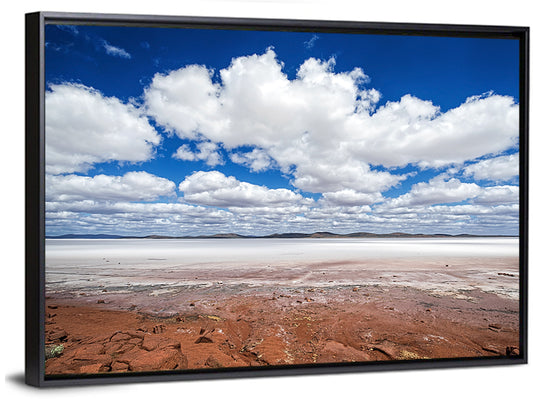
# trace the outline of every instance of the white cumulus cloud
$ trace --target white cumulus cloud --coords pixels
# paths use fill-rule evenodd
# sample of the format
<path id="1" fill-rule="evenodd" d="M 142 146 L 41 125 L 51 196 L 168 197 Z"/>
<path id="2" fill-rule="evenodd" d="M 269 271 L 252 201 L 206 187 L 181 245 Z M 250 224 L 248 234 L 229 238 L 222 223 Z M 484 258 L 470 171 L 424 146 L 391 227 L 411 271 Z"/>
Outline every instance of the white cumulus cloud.
<path id="1" fill-rule="evenodd" d="M 238 152 L 230 154 L 230 159 L 235 163 L 244 165 L 250 168 L 254 172 L 261 172 L 269 169 L 272 165 L 272 161 L 268 154 L 264 151 L 256 148 L 249 152 Z"/>
<path id="2" fill-rule="evenodd" d="M 224 163 L 221 155 L 218 151 L 218 147 L 217 144 L 210 142 L 202 142 L 195 145 L 198 151 L 199 152 L 193 152 L 188 144 L 185 144 L 179 147 L 176 152 L 171 156 L 174 158 L 180 160 L 192 161 L 203 160 L 207 165 L 212 166 L 220 165 Z"/>
<path id="3" fill-rule="evenodd" d="M 336 192 L 323 193 L 322 198 L 325 203 L 333 205 L 342 206 L 353 206 L 370 205 L 374 203 L 382 201 L 384 199 L 380 193 L 363 193 L 348 189 L 344 189 Z"/>
<path id="4" fill-rule="evenodd" d="M 176 184 L 168 179 L 162 178 L 142 171 L 140 172 L 129 172 L 122 176 L 97 175 L 93 177 L 74 175 L 47 175 L 45 179 L 47 201 L 77 201 L 84 200 L 107 201 L 153 201 L 162 196 L 170 196 L 175 195 Z"/>
<path id="5" fill-rule="evenodd" d="M 473 176 L 474 179 L 479 180 L 504 181 L 514 178 L 519 175 L 519 154 L 516 153 L 511 155 L 497 157 L 483 160 L 465 167 L 463 173 L 466 176 Z"/>
<path id="6" fill-rule="evenodd" d="M 519 186 L 506 185 L 504 186 L 499 186 L 485 187 L 480 195 L 475 198 L 473 202 L 476 204 L 480 204 L 496 206 L 506 204 L 519 204 Z"/>
<path id="7" fill-rule="evenodd" d="M 184 193 L 184 200 L 190 203 L 210 206 L 240 208 L 247 207 L 284 207 L 303 204 L 312 202 L 312 200 L 306 199 L 300 195 L 286 189 L 270 189 L 266 187 L 240 181 L 232 176 L 226 176 L 222 173 L 217 171 L 204 172 L 200 171 L 189 176 L 179 184 L 179 190 Z"/>
<path id="8" fill-rule="evenodd" d="M 138 108 L 131 104 L 125 104 L 115 97 L 107 97 L 97 90 L 83 85 L 66 83 L 58 85 L 51 85 L 46 95 L 45 137 L 46 149 L 46 172 L 52 174 L 86 172 L 96 163 L 114 161 L 142 162 L 151 159 L 154 154 L 154 147 L 160 144 L 161 138 Z"/>
<path id="9" fill-rule="evenodd" d="M 418 183 L 412 186 L 409 192 L 389 201 L 388 205 L 393 207 L 398 206 L 402 206 L 433 205 L 438 204 L 460 202 L 477 196 L 482 192 L 482 188 L 474 183 L 465 183 L 455 178 L 449 178 L 448 180 L 446 175 L 439 175 L 427 182 Z"/>
<path id="10" fill-rule="evenodd" d="M 192 65 L 164 74 L 157 74 L 144 94 L 147 112 L 170 133 L 187 139 L 217 143 L 229 150 L 235 150 L 232 161 L 246 165 L 254 171 L 277 167 L 284 173 L 293 176 L 292 184 L 301 190 L 322 193 L 349 189 L 361 192 L 382 192 L 406 178 L 386 171 L 378 172 L 370 166 L 399 167 L 410 164 L 422 167 L 439 167 L 462 164 L 488 154 L 497 154 L 518 144 L 518 106 L 511 97 L 488 93 L 466 99 L 464 103 L 445 112 L 431 102 L 407 94 L 398 101 L 391 101 L 377 108 L 381 94 L 377 90 L 367 87 L 369 79 L 360 68 L 335 73 L 335 59 L 323 60 L 309 58 L 301 64 L 294 79 L 289 79 L 283 71 L 283 62 L 279 60 L 271 47 L 263 53 L 234 58 L 228 67 L 219 71 L 220 80 L 215 80 L 215 72 L 200 65 Z M 237 150 L 242 146 L 254 147 L 247 157 Z"/>

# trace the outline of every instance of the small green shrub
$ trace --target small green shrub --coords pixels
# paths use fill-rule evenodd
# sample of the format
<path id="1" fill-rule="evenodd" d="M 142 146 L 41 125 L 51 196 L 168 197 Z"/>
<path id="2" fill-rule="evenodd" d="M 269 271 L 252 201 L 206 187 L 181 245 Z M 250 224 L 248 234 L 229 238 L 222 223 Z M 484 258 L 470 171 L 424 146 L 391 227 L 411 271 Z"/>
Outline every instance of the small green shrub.
<path id="1" fill-rule="evenodd" d="M 64 347 L 61 343 L 60 345 L 50 345 L 45 347 L 45 360 L 47 360 L 51 358 L 57 357 L 63 353 Z"/>

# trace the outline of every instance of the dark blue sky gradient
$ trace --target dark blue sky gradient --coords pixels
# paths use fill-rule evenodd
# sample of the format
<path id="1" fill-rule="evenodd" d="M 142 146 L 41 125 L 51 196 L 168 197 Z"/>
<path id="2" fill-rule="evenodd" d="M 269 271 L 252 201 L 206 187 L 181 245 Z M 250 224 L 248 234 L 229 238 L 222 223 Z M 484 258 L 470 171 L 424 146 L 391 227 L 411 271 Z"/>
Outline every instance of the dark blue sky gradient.
<path id="1" fill-rule="evenodd" d="M 431 100 L 444 111 L 459 105 L 468 97 L 492 90 L 498 94 L 518 97 L 518 40 L 369 35 L 318 33 L 311 49 L 306 48 L 305 43 L 313 37 L 314 33 L 290 32 L 266 32 L 156 28 L 77 26 L 78 35 L 49 24 L 46 28 L 47 53 L 46 64 L 46 82 L 74 81 L 97 88 L 105 94 L 125 99 L 141 95 L 144 87 L 148 85 L 155 73 L 167 72 L 191 64 L 202 64 L 217 71 L 228 66 L 233 57 L 264 53 L 266 48 L 273 46 L 280 61 L 284 62 L 284 71 L 290 79 L 294 79 L 298 67 L 309 57 L 328 59 L 334 55 L 336 61 L 335 72 L 348 71 L 360 66 L 370 78 L 369 86 L 382 92 L 381 105 L 388 100 L 395 101 L 408 93 L 425 100 Z M 106 55 L 102 44 L 103 40 L 129 52 L 131 60 Z"/>

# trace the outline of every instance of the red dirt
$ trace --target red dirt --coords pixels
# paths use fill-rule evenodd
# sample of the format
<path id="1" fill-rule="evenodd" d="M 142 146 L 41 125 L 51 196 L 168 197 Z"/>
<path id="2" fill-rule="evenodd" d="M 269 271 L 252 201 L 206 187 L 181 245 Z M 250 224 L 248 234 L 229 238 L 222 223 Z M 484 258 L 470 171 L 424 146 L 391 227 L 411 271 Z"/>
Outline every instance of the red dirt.
<path id="1" fill-rule="evenodd" d="M 403 287 L 385 289 L 374 286 L 337 288 L 333 290 L 314 288 L 277 292 L 233 295 L 192 303 L 180 303 L 175 314 L 165 317 L 114 308 L 104 301 L 93 298 L 84 301 L 62 298 L 48 298 L 45 330 L 47 346 L 64 345 L 62 355 L 46 360 L 47 375 L 79 373 L 104 373 L 295 364 L 343 362 L 360 362 L 377 360 L 495 356 L 514 356 L 518 354 L 518 302 L 478 291 L 468 292 L 468 297 L 438 296 L 419 290 Z"/>

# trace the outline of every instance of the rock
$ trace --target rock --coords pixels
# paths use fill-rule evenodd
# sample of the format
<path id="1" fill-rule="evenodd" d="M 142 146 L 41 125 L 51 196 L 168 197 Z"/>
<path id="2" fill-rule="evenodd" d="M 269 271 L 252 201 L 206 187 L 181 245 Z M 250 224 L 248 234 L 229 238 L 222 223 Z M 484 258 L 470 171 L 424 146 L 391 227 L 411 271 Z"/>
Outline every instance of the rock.
<path id="1" fill-rule="evenodd" d="M 112 355 L 112 361 L 116 361 L 128 364 L 132 365 L 131 364 L 131 362 L 135 359 L 140 356 L 142 356 L 148 353 L 152 353 L 143 349 L 138 346 L 132 348 L 128 351 L 127 352 L 123 351 L 122 350 Z"/>
<path id="2" fill-rule="evenodd" d="M 82 366 L 80 368 L 80 373 L 83 374 L 94 374 L 100 372 L 100 371 L 103 366 L 101 363 L 96 363 L 98 364 L 94 364 Z"/>
<path id="3" fill-rule="evenodd" d="M 357 292 L 358 291 L 358 287 L 354 287 L 352 290 L 353 292 Z"/>
<path id="4" fill-rule="evenodd" d="M 382 344 L 372 346 L 369 350 L 376 351 L 377 351 L 381 353 L 390 359 L 396 359 L 400 358 L 400 353 L 398 348 L 393 343 L 386 341 L 385 341 L 381 343 Z"/>
<path id="5" fill-rule="evenodd" d="M 56 305 L 48 305 L 48 308 L 51 309 L 56 309 L 59 307 Z"/>
<path id="6" fill-rule="evenodd" d="M 205 366 L 212 368 L 219 368 L 223 367 L 223 364 L 217 359 L 212 355 L 210 355 L 206 360 L 205 362 Z"/>
<path id="7" fill-rule="evenodd" d="M 514 346 L 508 346 L 506 349 L 506 355 L 509 356 L 519 356 L 520 354 L 519 348 Z"/>
<path id="8" fill-rule="evenodd" d="M 111 371 L 114 372 L 127 372 L 129 369 L 129 365 L 126 363 L 121 362 L 117 361 L 113 361 L 111 364 Z"/>
<path id="9" fill-rule="evenodd" d="M 488 328 L 493 331 L 498 332 L 502 329 L 502 328 L 501 324 L 489 324 Z"/>
<path id="10" fill-rule="evenodd" d="M 128 341 L 128 344 L 134 345 L 134 346 L 142 343 L 143 341 L 143 339 L 139 338 L 133 338 Z"/>
<path id="11" fill-rule="evenodd" d="M 104 352 L 108 354 L 113 355 L 120 352 L 121 348 L 122 348 L 123 344 L 122 342 L 111 342 L 104 344 Z"/>
<path id="12" fill-rule="evenodd" d="M 142 339 L 144 336 L 146 331 L 140 330 L 142 329 L 138 329 L 136 330 L 130 330 L 124 331 L 124 333 L 129 335 L 133 338 L 138 338 L 142 340 Z"/>
<path id="13" fill-rule="evenodd" d="M 372 358 L 366 353 L 360 350 L 347 346 L 342 343 L 335 341 L 328 340 L 320 351 L 320 352 L 317 358 L 320 362 L 340 362 L 363 361 L 368 361 Z"/>
<path id="14" fill-rule="evenodd" d="M 72 351 L 72 359 L 80 361 L 94 361 L 95 357 L 99 357 L 104 351 L 103 345 L 98 344 L 93 344 L 80 347 Z"/>
<path id="15" fill-rule="evenodd" d="M 186 359 L 189 368 L 197 369 L 206 368 L 235 367 L 242 367 L 249 366 L 249 360 L 244 360 L 242 355 L 238 355 L 234 356 L 226 353 L 226 349 L 215 346 L 210 346 L 200 349 L 197 345 L 188 346 L 186 344 L 183 348 L 183 355 Z M 183 368 L 181 363 L 179 369 Z"/>
<path id="16" fill-rule="evenodd" d="M 483 349 L 484 351 L 498 355 L 503 355 L 503 354 L 498 348 L 493 345 L 486 345 L 482 347 L 482 351 Z"/>
<path id="17" fill-rule="evenodd" d="M 158 337 L 157 337 L 153 335 L 146 334 L 148 335 L 145 335 L 142 343 L 141 348 L 147 351 L 151 351 L 155 350 L 158 346 L 160 341 Z"/>
<path id="18" fill-rule="evenodd" d="M 57 331 L 53 331 L 48 335 L 48 339 L 51 341 L 55 341 L 57 340 L 61 341 L 65 341 L 66 340 L 68 336 L 66 332 L 63 330 L 55 330 Z"/>
<path id="19" fill-rule="evenodd" d="M 210 338 L 206 336 L 202 336 L 196 340 L 195 343 L 195 344 L 204 343 L 213 343 L 214 341 Z"/>
<path id="20" fill-rule="evenodd" d="M 120 349 L 118 352 L 119 353 L 127 353 L 131 351 L 136 348 L 138 348 L 137 345 L 133 344 L 128 341 L 129 342 L 124 343 L 124 344 Z"/>
<path id="21" fill-rule="evenodd" d="M 163 333 L 166 328 L 164 325 L 160 324 L 153 327 L 152 331 L 154 334 L 158 334 Z"/>
<path id="22" fill-rule="evenodd" d="M 291 363 L 290 356 L 287 351 L 287 346 L 283 338 L 274 335 L 266 337 L 256 345 L 249 349 L 250 353 L 256 356 L 255 360 L 261 363 L 265 363 L 270 365 Z"/>
<path id="23" fill-rule="evenodd" d="M 118 331 L 111 336 L 110 341 L 112 342 L 117 341 L 128 340 L 132 337 L 128 334 L 120 331 Z"/>
<path id="24" fill-rule="evenodd" d="M 105 300 L 97 300 L 97 304 L 105 304 L 106 303 Z"/>
<path id="25" fill-rule="evenodd" d="M 131 360 L 129 364 L 131 371 L 147 371 L 168 370 L 172 370 L 178 368 L 187 368 L 187 360 L 183 355 L 179 349 L 169 349 L 167 348 L 149 352 L 141 351 L 135 355 L 135 357 Z"/>

